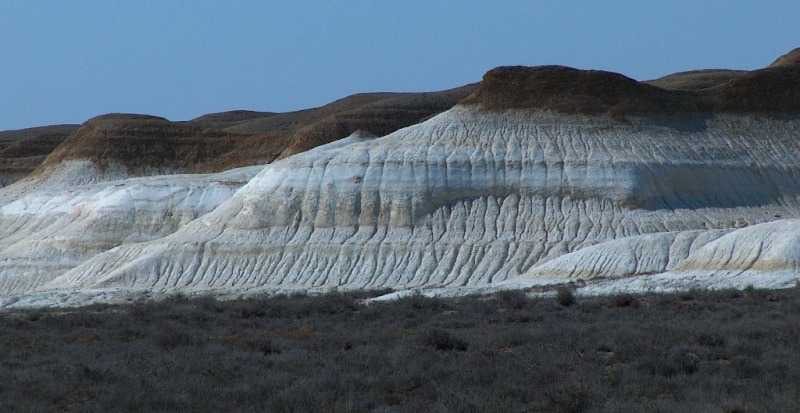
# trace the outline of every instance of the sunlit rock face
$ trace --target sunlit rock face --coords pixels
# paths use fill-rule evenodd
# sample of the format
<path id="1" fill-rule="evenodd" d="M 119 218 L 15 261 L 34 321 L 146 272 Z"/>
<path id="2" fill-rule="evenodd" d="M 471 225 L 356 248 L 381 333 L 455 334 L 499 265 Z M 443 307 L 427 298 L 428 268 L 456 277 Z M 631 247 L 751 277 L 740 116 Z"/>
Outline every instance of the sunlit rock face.
<path id="1" fill-rule="evenodd" d="M 37 168 L 54 149 L 79 127 L 76 125 L 53 125 L 51 126 L 37 127 L 18 130 L 0 131 L 0 188 L 7 186 L 25 177 Z"/>
<path id="2" fill-rule="evenodd" d="M 483 110 L 480 106 L 462 105 L 425 122 L 380 138 L 333 148 L 322 147 L 269 165 L 227 202 L 168 237 L 145 243 L 127 245 L 99 255 L 42 288 L 244 289 L 301 287 L 340 288 L 483 286 L 519 277 L 551 283 L 554 278 L 568 281 L 626 277 L 663 272 L 678 266 L 694 251 L 738 227 L 796 216 L 800 147 L 795 142 L 800 120 L 729 114 L 669 118 L 631 117 L 623 123 L 603 116 L 560 114 L 534 109 Z"/>
<path id="3" fill-rule="evenodd" d="M 262 166 L 241 167 L 245 165 L 259 165 L 330 142 L 351 142 L 375 136 L 358 128 L 364 128 L 385 134 L 446 110 L 471 92 L 476 85 L 468 85 L 457 89 L 426 93 L 372 93 L 350 96 L 319 108 L 287 113 L 236 111 L 208 115 L 186 122 L 172 122 L 156 116 L 129 114 L 111 114 L 94 117 L 81 125 L 65 125 L 0 132 L 0 205 L 0 296 L 27 293 L 100 253 L 121 245 L 156 239 L 170 234 L 188 222 L 212 210 L 252 178 Z M 356 130 L 352 138 L 339 140 Z"/>
<path id="4" fill-rule="evenodd" d="M 30 292 L 96 255 L 121 245 L 154 240 L 167 236 L 193 220 L 211 211 L 228 199 L 261 170 L 261 166 L 238 168 L 215 174 L 183 174 L 108 180 L 108 175 L 86 173 L 94 171 L 95 165 L 86 161 L 65 161 L 45 179 L 31 180 L 5 189 L 1 194 L 14 198 L 0 208 L 0 290 L 5 295 Z M 359 132 L 350 137 L 328 145 L 334 147 L 375 137 L 365 132 Z M 81 177 L 104 176 L 104 179 L 82 182 Z"/>
<path id="5" fill-rule="evenodd" d="M 53 187 L 32 191 L 0 208 L 0 289 L 5 295 L 30 291 L 97 254 L 122 244 L 152 240 L 168 235 L 192 220 L 207 213 L 232 196 L 234 192 L 256 174 L 259 168 L 250 167 L 209 175 L 177 175 L 131 179 L 57 188 Z"/>

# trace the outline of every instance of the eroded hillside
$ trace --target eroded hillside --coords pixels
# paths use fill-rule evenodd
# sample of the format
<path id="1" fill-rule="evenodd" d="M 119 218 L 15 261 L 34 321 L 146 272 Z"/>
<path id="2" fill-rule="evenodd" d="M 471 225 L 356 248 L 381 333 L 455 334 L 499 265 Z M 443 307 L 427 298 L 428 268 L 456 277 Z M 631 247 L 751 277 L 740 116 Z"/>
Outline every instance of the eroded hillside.
<path id="1" fill-rule="evenodd" d="M 124 242 L 116 248 L 77 254 L 82 258 L 52 271 L 46 268 L 53 254 L 43 253 L 18 265 L 9 258 L 4 271 L 9 299 L 18 305 L 79 304 L 89 296 L 110 299 L 136 293 L 205 292 L 236 294 L 266 291 L 380 288 L 435 290 L 441 292 L 534 287 L 579 282 L 587 293 L 747 286 L 784 287 L 799 281 L 796 237 L 800 213 L 800 71 L 793 51 L 766 68 L 753 71 L 691 72 L 644 83 L 614 73 L 578 70 L 559 66 L 498 68 L 489 71 L 475 91 L 454 107 L 419 123 L 389 133 L 379 127 L 392 113 L 394 95 L 366 95 L 354 97 L 373 116 L 327 115 L 293 130 L 295 140 L 233 195 L 164 234 Z M 238 112 L 214 115 L 176 126 L 195 128 L 193 133 L 271 133 L 292 123 L 284 115 Z M 66 224 L 27 227 L 25 240 L 3 242 L 0 254 L 38 245 L 69 231 Z M 26 195 L 2 208 L 0 220 L 22 211 L 36 215 L 41 208 Z M 332 141 L 358 128 L 381 135 L 361 134 L 307 151 L 307 142 Z M 124 188 L 160 182 L 169 187 L 170 178 L 144 178 L 116 182 Z M 26 264 L 38 274 L 36 284 L 14 281 Z M 174 207 L 146 195 L 162 214 L 173 214 Z M 110 212 L 105 229 L 115 232 L 117 212 Z M 59 244 L 67 254 L 82 251 L 77 244 Z M 48 161 L 62 165 L 69 159 L 53 156 Z M 220 175 L 209 175 L 210 182 L 225 181 Z M 353 127 L 341 127 L 342 118 L 351 120 Z M 83 202 L 88 215 L 98 208 Z M 150 207 L 134 208 L 134 215 Z"/>

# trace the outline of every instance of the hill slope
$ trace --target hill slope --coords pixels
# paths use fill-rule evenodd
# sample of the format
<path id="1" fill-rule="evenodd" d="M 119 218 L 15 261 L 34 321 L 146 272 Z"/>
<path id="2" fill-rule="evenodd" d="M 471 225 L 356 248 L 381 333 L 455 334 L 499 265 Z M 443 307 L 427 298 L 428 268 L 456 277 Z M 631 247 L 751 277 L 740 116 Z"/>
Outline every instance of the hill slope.
<path id="1" fill-rule="evenodd" d="M 38 167 L 52 151 L 72 133 L 77 129 L 79 125 L 55 125 L 51 126 L 39 127 L 18 130 L 0 132 L 0 188 L 11 184 L 25 177 Z"/>
<path id="2" fill-rule="evenodd" d="M 604 291 L 737 286 L 783 287 L 798 281 L 793 237 L 800 213 L 800 67 L 790 61 L 752 72 L 728 73 L 708 86 L 666 89 L 609 72 L 583 71 L 558 66 L 497 68 L 488 72 L 474 93 L 453 108 L 422 122 L 374 139 L 359 137 L 289 156 L 266 166 L 235 194 L 214 209 L 161 238 L 122 245 L 96 255 L 36 285 L 20 303 L 74 303 L 91 294 L 126 294 L 134 291 L 244 293 L 264 291 L 378 288 L 474 290 L 492 288 L 525 288 L 580 281 L 587 293 Z M 255 127 L 278 128 L 277 115 L 243 112 L 198 120 L 226 133 Z M 333 136 L 336 122 L 328 118 L 310 128 L 323 136 Z M 365 94 L 363 108 L 383 105 Z M 768 236 L 777 227 L 782 228 L 781 236 Z"/>

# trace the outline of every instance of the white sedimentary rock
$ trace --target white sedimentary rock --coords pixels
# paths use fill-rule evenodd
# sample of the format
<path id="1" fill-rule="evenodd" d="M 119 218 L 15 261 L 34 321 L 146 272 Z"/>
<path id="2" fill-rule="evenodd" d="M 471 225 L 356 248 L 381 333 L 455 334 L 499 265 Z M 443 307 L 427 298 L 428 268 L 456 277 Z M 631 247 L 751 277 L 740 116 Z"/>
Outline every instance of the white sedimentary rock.
<path id="1" fill-rule="evenodd" d="M 257 174 L 261 166 L 240 168 L 216 174 L 194 175 L 172 175 L 109 180 L 114 177 L 127 175 L 124 167 L 112 166 L 100 171 L 92 162 L 69 160 L 40 174 L 0 190 L 0 201 L 5 201 L 0 210 L 0 289 L 4 295 L 29 292 L 96 255 L 119 245 L 154 240 L 170 234 L 187 223 L 213 210 Z M 375 137 L 365 132 L 358 132 L 352 136 L 329 145 L 329 149 Z"/>
<path id="2" fill-rule="evenodd" d="M 209 175 L 179 175 L 139 178 L 71 186 L 70 174 L 58 179 L 62 186 L 52 182 L 38 182 L 27 187 L 24 194 L 0 207 L 0 289 L 4 295 L 28 291 L 48 281 L 97 254 L 121 244 L 157 239 L 173 232 L 188 222 L 210 211 L 227 199 L 258 172 L 259 167 L 250 167 Z"/>
<path id="3" fill-rule="evenodd" d="M 781 220 L 752 226 L 730 232 L 692 251 L 686 259 L 682 260 L 669 271 L 661 273 L 621 279 L 609 280 L 587 285 L 579 291 L 583 294 L 608 294 L 626 292 L 665 292 L 686 290 L 698 288 L 706 289 L 743 288 L 750 286 L 761 288 L 784 288 L 796 286 L 800 279 L 800 220 Z M 531 280 L 524 280 L 525 285 L 531 285 Z"/>
<path id="4" fill-rule="evenodd" d="M 536 266 L 520 276 L 524 278 L 560 281 L 589 280 L 601 278 L 616 278 L 665 272 L 671 270 L 676 264 L 681 263 L 694 251 L 725 234 L 727 230 L 692 230 L 677 232 L 663 232 L 629 237 L 608 241 L 581 249 Z"/>
<path id="5" fill-rule="evenodd" d="M 211 175 L 174 175 L 95 182 L 84 174 L 91 165 L 69 160 L 60 172 L 0 189 L 0 290 L 6 305 L 57 305 L 121 299 L 141 292 L 210 291 L 223 294 L 301 289 L 359 288 L 436 289 L 465 292 L 582 281 L 587 294 L 621 291 L 660 291 L 679 288 L 757 285 L 788 286 L 798 279 L 796 264 L 800 181 L 800 119 L 750 115 L 734 115 L 628 118 L 624 123 L 601 116 L 567 115 L 534 110 L 485 111 L 475 106 L 458 106 L 425 122 L 379 138 L 359 134 L 268 165 Z"/>
<path id="6" fill-rule="evenodd" d="M 524 280 L 564 280 L 627 277 L 674 269 L 699 249 L 731 229 L 797 215 L 800 165 L 799 120 L 736 115 L 631 118 L 623 123 L 600 116 L 563 115 L 531 110 L 483 111 L 473 106 L 458 106 L 432 119 L 374 140 L 321 147 L 267 166 L 253 179 L 220 207 L 165 237 L 144 243 L 126 244 L 95 256 L 38 289 L 116 288 L 167 291 L 178 289 L 251 290 L 278 288 L 391 288 L 480 287 L 510 280 L 530 270 Z"/>

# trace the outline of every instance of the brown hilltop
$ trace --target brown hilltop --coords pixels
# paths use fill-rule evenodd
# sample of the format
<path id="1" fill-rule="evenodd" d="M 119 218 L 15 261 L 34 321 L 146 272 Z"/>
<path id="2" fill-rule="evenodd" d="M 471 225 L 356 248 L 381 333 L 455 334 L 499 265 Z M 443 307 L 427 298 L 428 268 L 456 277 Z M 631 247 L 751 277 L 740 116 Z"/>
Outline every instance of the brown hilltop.
<path id="1" fill-rule="evenodd" d="M 478 85 L 469 85 L 458 88 L 439 92 L 417 93 L 384 93 L 355 95 L 332 103 L 320 109 L 313 119 L 292 132 L 291 140 L 280 156 L 284 157 L 305 151 L 314 147 L 349 135 L 358 130 L 364 130 L 379 136 L 388 134 L 398 129 L 418 123 L 450 108 L 475 90 Z"/>
<path id="2" fill-rule="evenodd" d="M 74 131 L 78 128 L 78 125 L 55 125 L 0 132 L 0 187 L 7 185 L 29 174 L 44 161 L 46 157 Z"/>
<path id="3" fill-rule="evenodd" d="M 103 168 L 115 163 L 124 165 L 130 174 L 180 173 L 213 172 L 243 166 L 266 163 L 343 138 L 358 130 L 364 130 L 381 136 L 403 127 L 411 125 L 448 109 L 475 90 L 475 84 L 447 91 L 424 93 L 374 93 L 353 95 L 318 108 L 286 113 L 235 111 L 205 115 L 187 122 L 172 122 L 156 116 L 123 114 L 110 114 L 96 117 L 86 122 L 66 139 L 47 159 L 39 170 L 44 170 L 65 160 L 76 159 L 90 160 Z"/>
<path id="4" fill-rule="evenodd" d="M 261 117 L 266 117 L 276 115 L 276 113 L 244 110 L 234 110 L 232 111 L 222 112 L 203 115 L 192 120 L 192 122 L 213 125 L 222 125 L 227 123 L 231 123 L 245 121 Z"/>
<path id="5" fill-rule="evenodd" d="M 415 124 L 450 108 L 475 90 L 478 86 L 475 84 L 437 92 L 409 93 L 364 93 L 349 96 L 318 108 L 286 113 L 269 113 L 240 120 L 226 119 L 222 122 L 210 123 L 200 118 L 191 121 L 200 123 L 205 127 L 213 127 L 227 132 L 243 134 L 254 133 L 266 133 L 272 137 L 268 149 L 272 155 L 267 162 L 293 155 L 345 137 L 358 130 L 364 130 L 379 136 L 388 134 L 398 129 Z M 224 114 L 217 114 L 220 119 L 224 119 Z"/>
<path id="6" fill-rule="evenodd" d="M 707 100 L 713 111 L 720 112 L 755 112 L 800 114 L 800 66 L 788 66 L 772 67 L 746 72 L 736 76 L 721 84 L 701 92 L 702 96 Z"/>
<path id="7" fill-rule="evenodd" d="M 717 69 L 703 69 L 701 70 L 696 70 L 671 74 L 658 79 L 642 82 L 647 84 L 665 89 L 677 90 L 696 91 L 719 85 L 740 74 L 746 73 L 746 71 L 739 70 Z"/>
<path id="8" fill-rule="evenodd" d="M 7 170 L 4 180 L 17 179 L 41 163 L 45 155 L 58 145 L 39 168 L 43 170 L 68 159 L 87 159 L 105 168 L 114 163 L 124 165 L 131 175 L 180 172 L 213 172 L 241 166 L 268 163 L 347 136 L 360 129 L 380 136 L 419 122 L 448 109 L 459 102 L 466 105 L 478 105 L 485 110 L 501 110 L 511 108 L 537 108 L 568 113 L 607 114 L 619 120 L 626 115 L 673 114 L 692 112 L 727 112 L 800 113 L 800 49 L 794 49 L 762 70 L 746 71 L 717 69 L 682 72 L 643 83 L 613 72 L 575 69 L 561 66 L 522 67 L 516 66 L 494 68 L 485 74 L 481 83 L 444 91 L 425 93 L 368 93 L 353 95 L 318 108 L 285 113 L 260 112 L 240 110 L 205 115 L 187 122 L 173 122 L 155 116 L 112 114 L 92 118 L 77 129 L 74 125 L 23 131 L 0 132 L 0 175 Z"/>
<path id="9" fill-rule="evenodd" d="M 42 168 L 57 164 L 64 160 L 79 159 L 87 159 L 94 162 L 102 168 L 106 168 L 113 164 L 121 164 L 127 167 L 129 173 L 136 175 L 171 172 L 196 172 L 213 168 L 218 159 L 236 148 L 234 140 L 252 140 L 257 137 L 244 135 L 240 136 L 217 131 L 205 131 L 198 125 L 186 122 L 172 122 L 160 117 L 142 115 L 120 114 L 109 114 L 92 118 L 69 136 L 46 160 Z"/>
<path id="10" fill-rule="evenodd" d="M 598 114 L 608 113 L 614 116 L 646 114 L 670 114 L 690 112 L 735 112 L 786 113 L 800 114 L 800 49 L 795 49 L 766 68 L 752 71 L 738 71 L 717 69 L 685 72 L 646 82 L 639 82 L 619 74 L 604 71 L 582 70 L 559 66 L 519 67 L 500 67 L 487 72 L 475 93 L 461 103 L 476 105 L 488 110 L 500 110 L 512 108 L 535 108 L 567 113 Z"/>
<path id="11" fill-rule="evenodd" d="M 800 48 L 796 48 L 786 54 L 781 56 L 774 61 L 769 67 L 773 68 L 786 67 L 800 67 Z"/>
<path id="12" fill-rule="evenodd" d="M 638 82 L 622 75 L 604 71 L 582 70 L 561 66 L 548 66 L 530 67 L 515 66 L 495 68 L 486 73 L 477 91 L 461 103 L 468 104 L 480 104 L 484 109 L 497 110 L 512 108 L 538 108 L 567 113 L 582 113 L 591 114 L 612 112 L 633 113 L 671 113 L 677 111 L 697 109 L 696 102 L 687 99 L 684 93 L 664 89 Z"/>

